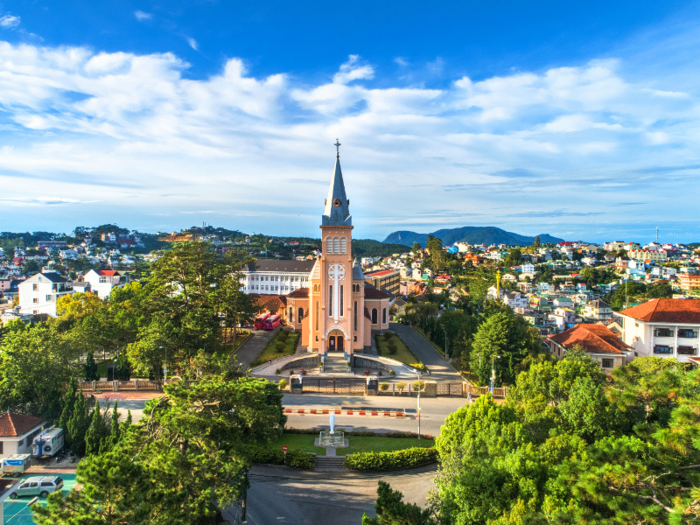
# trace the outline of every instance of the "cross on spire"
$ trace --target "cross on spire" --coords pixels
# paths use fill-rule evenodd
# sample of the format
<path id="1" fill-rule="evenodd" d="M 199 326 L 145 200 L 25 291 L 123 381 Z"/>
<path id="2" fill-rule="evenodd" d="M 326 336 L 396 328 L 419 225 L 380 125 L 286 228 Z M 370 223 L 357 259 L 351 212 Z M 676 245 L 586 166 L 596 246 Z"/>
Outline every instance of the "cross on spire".
<path id="1" fill-rule="evenodd" d="M 337 149 L 337 158 L 339 158 L 339 148 L 341 145 L 341 143 L 339 143 L 339 139 L 337 137 L 335 145 Z"/>

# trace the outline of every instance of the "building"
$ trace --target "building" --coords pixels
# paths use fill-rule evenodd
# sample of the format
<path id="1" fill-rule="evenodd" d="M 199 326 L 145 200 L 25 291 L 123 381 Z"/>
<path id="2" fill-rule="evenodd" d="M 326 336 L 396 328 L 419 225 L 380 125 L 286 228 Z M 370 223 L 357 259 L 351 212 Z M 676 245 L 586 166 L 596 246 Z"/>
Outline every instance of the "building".
<path id="1" fill-rule="evenodd" d="M 561 333 L 554 335 L 550 335 L 547 341 L 551 352 L 558 357 L 561 358 L 574 347 L 578 347 L 590 355 L 593 360 L 598 362 L 602 370 L 607 373 L 623 365 L 631 359 L 631 348 L 605 326 L 597 324 L 579 324 Z"/>
<path id="2" fill-rule="evenodd" d="M 37 417 L 6 412 L 0 415 L 0 458 L 8 457 L 14 454 L 32 454 L 32 442 L 34 437 L 40 433 L 46 425 L 46 421 Z"/>
<path id="3" fill-rule="evenodd" d="M 309 278 L 309 286 L 289 293 L 286 297 L 288 310 L 292 319 L 291 326 L 301 331 L 301 345 L 311 352 L 316 350 L 324 358 L 330 352 L 342 352 L 346 358 L 354 352 L 368 349 L 371 345 L 372 331 L 389 329 L 389 295 L 369 285 L 358 263 L 353 258 L 351 250 L 352 231 L 353 227 L 338 154 L 336 160 L 333 178 L 329 189 L 321 224 L 323 254 L 315 262 Z"/>
<path id="4" fill-rule="evenodd" d="M 54 248 L 64 248 L 68 245 L 66 241 L 38 241 L 37 244 L 37 249 Z"/>
<path id="5" fill-rule="evenodd" d="M 631 250 L 628 252 L 628 256 L 633 259 L 644 261 L 664 262 L 667 261 L 667 255 L 666 251 L 662 250 L 645 250 L 640 249 L 636 250 Z"/>
<path id="6" fill-rule="evenodd" d="M 252 294 L 285 295 L 301 288 L 308 288 L 310 273 L 315 264 L 315 260 L 259 260 L 249 264 L 243 269 L 241 281 L 243 291 Z"/>
<path id="7" fill-rule="evenodd" d="M 528 297 L 518 292 L 512 292 L 503 294 L 503 302 L 512 309 L 515 310 L 518 308 L 527 308 L 529 304 L 529 300 Z"/>
<path id="8" fill-rule="evenodd" d="M 68 279 L 53 271 L 45 271 L 29 278 L 19 284 L 19 299 L 20 313 L 25 314 L 47 314 L 53 317 L 57 317 L 56 308 L 56 302 L 63 296 L 74 293 L 72 284 Z"/>
<path id="9" fill-rule="evenodd" d="M 581 314 L 585 319 L 593 321 L 603 321 L 612 319 L 613 315 L 612 308 L 602 300 L 598 299 L 589 302 L 581 308 Z"/>
<path id="10" fill-rule="evenodd" d="M 84 276 L 84 281 L 89 283 L 91 291 L 99 296 L 103 300 L 109 297 L 113 288 L 116 287 L 123 287 L 128 281 L 128 277 L 124 274 L 115 270 L 91 270 Z"/>
<path id="11" fill-rule="evenodd" d="M 380 270 L 365 274 L 366 281 L 377 289 L 387 291 L 395 295 L 399 294 L 401 275 L 399 270 Z"/>
<path id="12" fill-rule="evenodd" d="M 700 299 L 655 299 L 622 311 L 617 314 L 622 319 L 623 341 L 630 346 L 638 357 L 654 355 L 662 357 L 675 358 L 682 362 L 691 363 L 691 356 L 698 356 L 698 349 L 700 345 Z"/>
<path id="13" fill-rule="evenodd" d="M 679 283 L 682 290 L 689 293 L 700 290 L 700 275 L 695 275 L 689 274 L 684 272 L 677 274 Z"/>

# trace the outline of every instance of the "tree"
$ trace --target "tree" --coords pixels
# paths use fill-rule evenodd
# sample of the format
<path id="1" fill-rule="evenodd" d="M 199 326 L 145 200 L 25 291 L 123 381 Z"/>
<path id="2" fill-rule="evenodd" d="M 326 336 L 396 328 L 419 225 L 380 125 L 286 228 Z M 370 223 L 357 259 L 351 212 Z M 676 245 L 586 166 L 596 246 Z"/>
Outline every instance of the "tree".
<path id="1" fill-rule="evenodd" d="M 511 267 L 520 265 L 522 261 L 522 253 L 520 249 L 516 248 L 510 250 L 504 261 L 504 265 L 507 267 Z"/>
<path id="2" fill-rule="evenodd" d="M 116 401 L 111 412 L 111 420 L 109 430 L 109 435 L 103 444 L 102 453 L 107 452 L 114 448 L 119 443 L 122 433 L 121 425 L 119 421 L 120 417 L 120 413 L 118 411 L 118 404 Z"/>
<path id="3" fill-rule="evenodd" d="M 403 502 L 403 494 L 397 491 L 392 490 L 389 484 L 379 480 L 377 492 L 378 497 L 375 503 L 375 508 L 378 518 L 370 518 L 364 513 L 361 525 L 428 525 L 436 523 L 432 518 L 430 509 L 424 510 L 416 505 Z"/>
<path id="4" fill-rule="evenodd" d="M 533 243 L 533 247 L 535 248 L 539 248 L 541 245 L 540 237 L 538 236 L 536 236 Z"/>
<path id="5" fill-rule="evenodd" d="M 118 380 L 123 381 L 128 381 L 131 379 L 132 369 L 131 365 L 128 359 L 126 352 L 121 352 L 116 360 L 116 376 Z"/>
<path id="6" fill-rule="evenodd" d="M 437 272 L 443 267 L 444 263 L 444 255 L 442 249 L 442 240 L 429 234 L 427 243 L 427 247 L 430 253 L 430 262 L 429 264 L 433 271 Z"/>
<path id="7" fill-rule="evenodd" d="M 78 395 L 74 406 L 72 415 L 67 424 L 67 428 L 70 445 L 72 451 L 79 456 L 84 456 L 86 448 L 85 438 L 91 423 L 91 417 L 82 390 Z"/>
<path id="8" fill-rule="evenodd" d="M 60 419 L 58 424 L 64 431 L 65 440 L 67 445 L 70 447 L 71 443 L 70 439 L 70 435 L 68 431 L 68 426 L 69 422 L 73 416 L 78 395 L 82 395 L 82 393 L 78 394 L 77 382 L 74 377 L 71 377 L 68 389 L 63 398 L 63 407 Z"/>
<path id="9" fill-rule="evenodd" d="M 213 517 L 219 509 L 231 505 L 240 495 L 246 484 L 244 474 L 248 471 L 253 451 L 279 438 L 286 421 L 281 404 L 282 394 L 275 383 L 240 375 L 225 381 L 225 375 L 205 376 L 199 381 L 189 385 L 179 382 L 164 387 L 165 395 L 148 403 L 142 422 L 132 427 L 111 451 L 87 458 L 78 465 L 77 481 L 82 487 L 81 491 L 72 490 L 65 499 L 58 492 L 48 498 L 46 507 L 32 509 L 37 523 L 44 525 L 55 523 L 110 523 L 191 525 Z"/>
<path id="10" fill-rule="evenodd" d="M 92 415 L 92 419 L 90 427 L 85 436 L 85 449 L 87 455 L 98 455 L 104 448 L 105 439 L 109 437 L 109 428 L 105 420 L 108 411 L 101 412 L 99 402 L 96 402 Z"/>
<path id="11" fill-rule="evenodd" d="M 98 367 L 93 355 L 92 350 L 87 353 L 85 365 L 84 363 L 83 367 L 83 376 L 86 381 L 99 381 Z"/>
<path id="12" fill-rule="evenodd" d="M 421 246 L 418 242 L 414 242 L 411 252 L 416 256 L 420 253 L 421 253 Z"/>

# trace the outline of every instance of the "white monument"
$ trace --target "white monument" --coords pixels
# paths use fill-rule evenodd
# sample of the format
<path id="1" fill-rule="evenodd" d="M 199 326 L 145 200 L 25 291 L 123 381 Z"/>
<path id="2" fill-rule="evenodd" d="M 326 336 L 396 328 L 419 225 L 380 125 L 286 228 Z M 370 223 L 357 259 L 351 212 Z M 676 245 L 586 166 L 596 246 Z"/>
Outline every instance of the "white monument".
<path id="1" fill-rule="evenodd" d="M 329 419 L 330 427 L 330 432 L 321 431 L 318 441 L 318 446 L 323 447 L 342 447 L 347 446 L 345 443 L 344 432 L 342 431 L 335 432 L 335 414 L 332 412 Z"/>

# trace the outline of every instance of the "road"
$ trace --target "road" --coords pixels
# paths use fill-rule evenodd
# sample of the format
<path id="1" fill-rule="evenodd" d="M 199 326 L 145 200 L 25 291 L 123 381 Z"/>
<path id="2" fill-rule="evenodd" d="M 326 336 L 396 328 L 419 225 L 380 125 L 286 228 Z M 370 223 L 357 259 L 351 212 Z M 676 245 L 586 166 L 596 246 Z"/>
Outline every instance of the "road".
<path id="1" fill-rule="evenodd" d="M 360 525 L 363 513 L 375 517 L 374 506 L 378 481 L 385 481 L 403 492 L 405 501 L 425 506 L 428 492 L 433 486 L 433 480 L 436 474 L 435 466 L 393 473 L 363 474 L 348 472 L 329 472 L 299 471 L 282 467 L 255 465 L 250 474 L 251 487 L 248 493 L 248 523 L 254 525 L 268 525 L 276 523 L 287 525 Z"/>
<path id="2" fill-rule="evenodd" d="M 251 335 L 249 337 L 239 348 L 235 354 L 237 358 L 238 362 L 242 364 L 242 370 L 247 370 L 258 355 L 259 355 L 276 333 L 276 330 L 258 330 L 250 328 Z"/>
<path id="3" fill-rule="evenodd" d="M 430 372 L 430 379 L 436 381 L 444 381 L 461 382 L 464 380 L 457 371 L 444 359 L 440 353 L 415 330 L 410 326 L 397 323 L 390 323 L 390 329 L 396 332 L 402 340 L 410 349 L 426 366 Z"/>

